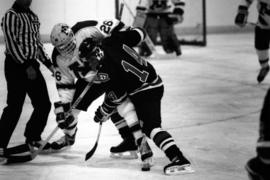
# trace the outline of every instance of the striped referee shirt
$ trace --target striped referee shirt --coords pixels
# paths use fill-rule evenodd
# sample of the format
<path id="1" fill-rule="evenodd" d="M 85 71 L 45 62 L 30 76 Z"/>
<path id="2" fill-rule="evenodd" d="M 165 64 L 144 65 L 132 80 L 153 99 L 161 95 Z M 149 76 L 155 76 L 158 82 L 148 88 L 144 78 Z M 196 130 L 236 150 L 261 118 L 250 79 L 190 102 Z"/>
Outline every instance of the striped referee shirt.
<path id="1" fill-rule="evenodd" d="M 45 66 L 50 67 L 51 63 L 50 59 L 44 50 L 43 44 L 41 43 L 39 30 L 40 28 L 40 23 L 37 15 L 35 14 L 29 9 L 26 10 L 22 8 L 15 2 L 12 7 L 12 8 L 7 11 L 2 19 L 1 27 L 3 31 L 6 47 L 6 54 L 11 55 L 17 63 L 26 65 L 31 63 L 31 61 L 38 59 L 42 62 Z"/>

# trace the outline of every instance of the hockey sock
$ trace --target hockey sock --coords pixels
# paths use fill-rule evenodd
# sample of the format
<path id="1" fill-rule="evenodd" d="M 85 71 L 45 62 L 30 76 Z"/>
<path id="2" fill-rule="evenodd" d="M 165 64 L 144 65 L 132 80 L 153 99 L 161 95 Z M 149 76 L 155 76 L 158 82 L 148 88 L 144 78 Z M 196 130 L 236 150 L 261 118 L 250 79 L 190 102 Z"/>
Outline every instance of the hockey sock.
<path id="1" fill-rule="evenodd" d="M 267 59 L 266 59 L 261 60 L 260 58 L 259 62 L 261 67 L 266 67 L 270 65 L 268 65 L 269 59 L 268 57 Z"/>
<path id="2" fill-rule="evenodd" d="M 114 113 L 111 117 L 112 122 L 113 122 L 117 129 L 118 129 L 119 133 L 123 139 L 133 139 L 134 141 L 134 138 L 124 118 L 119 115 L 118 113 Z"/>
<path id="3" fill-rule="evenodd" d="M 160 128 L 156 128 L 154 129 L 153 129 L 150 135 L 151 139 L 153 139 L 154 143 L 162 150 L 171 161 L 174 160 L 175 157 L 179 157 L 179 158 L 183 156 L 183 155 L 179 148 L 177 147 L 175 142 L 171 135 L 166 131 L 165 131 Z"/>
<path id="4" fill-rule="evenodd" d="M 68 135 L 70 137 L 74 137 L 75 140 L 75 137 L 77 130 L 78 116 L 80 112 L 79 110 L 72 110 L 72 114 L 74 118 L 73 122 L 67 127 L 68 128 L 63 129 L 64 134 Z"/>

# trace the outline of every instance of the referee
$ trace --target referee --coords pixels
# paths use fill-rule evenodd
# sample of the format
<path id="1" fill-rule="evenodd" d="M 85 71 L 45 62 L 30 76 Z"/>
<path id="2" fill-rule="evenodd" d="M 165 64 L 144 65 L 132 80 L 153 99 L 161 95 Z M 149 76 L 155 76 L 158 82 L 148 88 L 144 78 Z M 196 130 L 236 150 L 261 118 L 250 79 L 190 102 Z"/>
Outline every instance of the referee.
<path id="1" fill-rule="evenodd" d="M 24 131 L 24 135 L 28 144 L 35 148 L 37 148 L 42 144 L 41 135 L 46 125 L 48 116 L 51 108 L 51 104 L 48 93 L 47 86 L 39 68 L 39 63 L 37 59 L 43 63 L 47 68 L 53 72 L 52 64 L 50 59 L 44 51 L 40 38 L 40 23 L 37 15 L 30 10 L 30 6 L 33 0 L 15 0 L 13 5 L 3 16 L 1 25 L 5 41 L 6 50 L 4 55 L 6 55 L 4 69 L 7 87 L 7 105 L 3 110 L 0 122 L 0 159 L 4 159 L 4 151 L 7 147 L 13 132 L 17 124 L 21 114 L 26 95 L 26 94 L 30 97 L 33 108 L 33 111 Z M 49 144 L 45 146 L 44 150 L 49 150 Z"/>

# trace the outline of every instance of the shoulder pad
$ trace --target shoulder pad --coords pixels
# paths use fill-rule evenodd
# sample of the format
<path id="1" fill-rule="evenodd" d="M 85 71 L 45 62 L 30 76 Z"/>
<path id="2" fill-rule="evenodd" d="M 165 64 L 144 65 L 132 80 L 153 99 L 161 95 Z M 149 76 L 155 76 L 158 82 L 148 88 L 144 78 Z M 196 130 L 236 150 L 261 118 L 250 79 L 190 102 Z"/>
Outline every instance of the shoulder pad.
<path id="1" fill-rule="evenodd" d="M 91 26 L 95 26 L 99 23 L 97 21 L 93 20 L 88 20 L 86 21 L 82 21 L 78 22 L 73 26 L 71 28 L 74 34 L 76 34 L 80 29 Z"/>

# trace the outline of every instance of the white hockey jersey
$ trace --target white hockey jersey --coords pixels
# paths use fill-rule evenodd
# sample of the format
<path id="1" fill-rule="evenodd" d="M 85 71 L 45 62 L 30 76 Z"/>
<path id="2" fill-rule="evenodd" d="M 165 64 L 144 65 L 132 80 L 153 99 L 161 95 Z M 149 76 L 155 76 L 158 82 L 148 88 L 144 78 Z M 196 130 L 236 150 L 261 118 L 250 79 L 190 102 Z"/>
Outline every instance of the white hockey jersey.
<path id="1" fill-rule="evenodd" d="M 78 53 L 78 49 L 82 41 L 86 38 L 90 37 L 94 37 L 101 40 L 106 37 L 110 36 L 114 31 L 118 31 L 125 30 L 127 27 L 122 22 L 116 19 L 106 20 L 96 21 L 92 20 L 79 22 L 74 25 L 71 28 L 75 36 L 76 42 L 76 48 L 74 51 L 73 56 L 67 57 L 61 55 L 55 47 L 52 54 L 52 59 L 54 67 L 55 67 L 55 71 L 54 75 L 55 75 L 56 84 L 60 100 L 64 103 L 72 102 L 75 91 L 75 83 L 78 78 L 84 78 L 87 76 L 88 80 L 94 77 L 94 74 L 89 73 L 87 69 L 84 65 L 79 59 Z M 71 70 L 75 67 L 77 70 L 75 71 Z"/>
<path id="2" fill-rule="evenodd" d="M 141 0 L 138 5 L 141 9 L 146 9 L 147 13 L 152 14 L 165 14 L 172 13 L 175 8 L 178 8 L 183 9 L 183 8 L 185 5 L 185 1 L 183 0 Z"/>
<path id="3" fill-rule="evenodd" d="M 257 6 L 258 16 L 257 25 L 263 29 L 270 29 L 270 0 L 257 0 Z M 250 6 L 254 1 L 255 0 L 242 0 L 240 5 L 245 6 L 249 8 Z"/>

